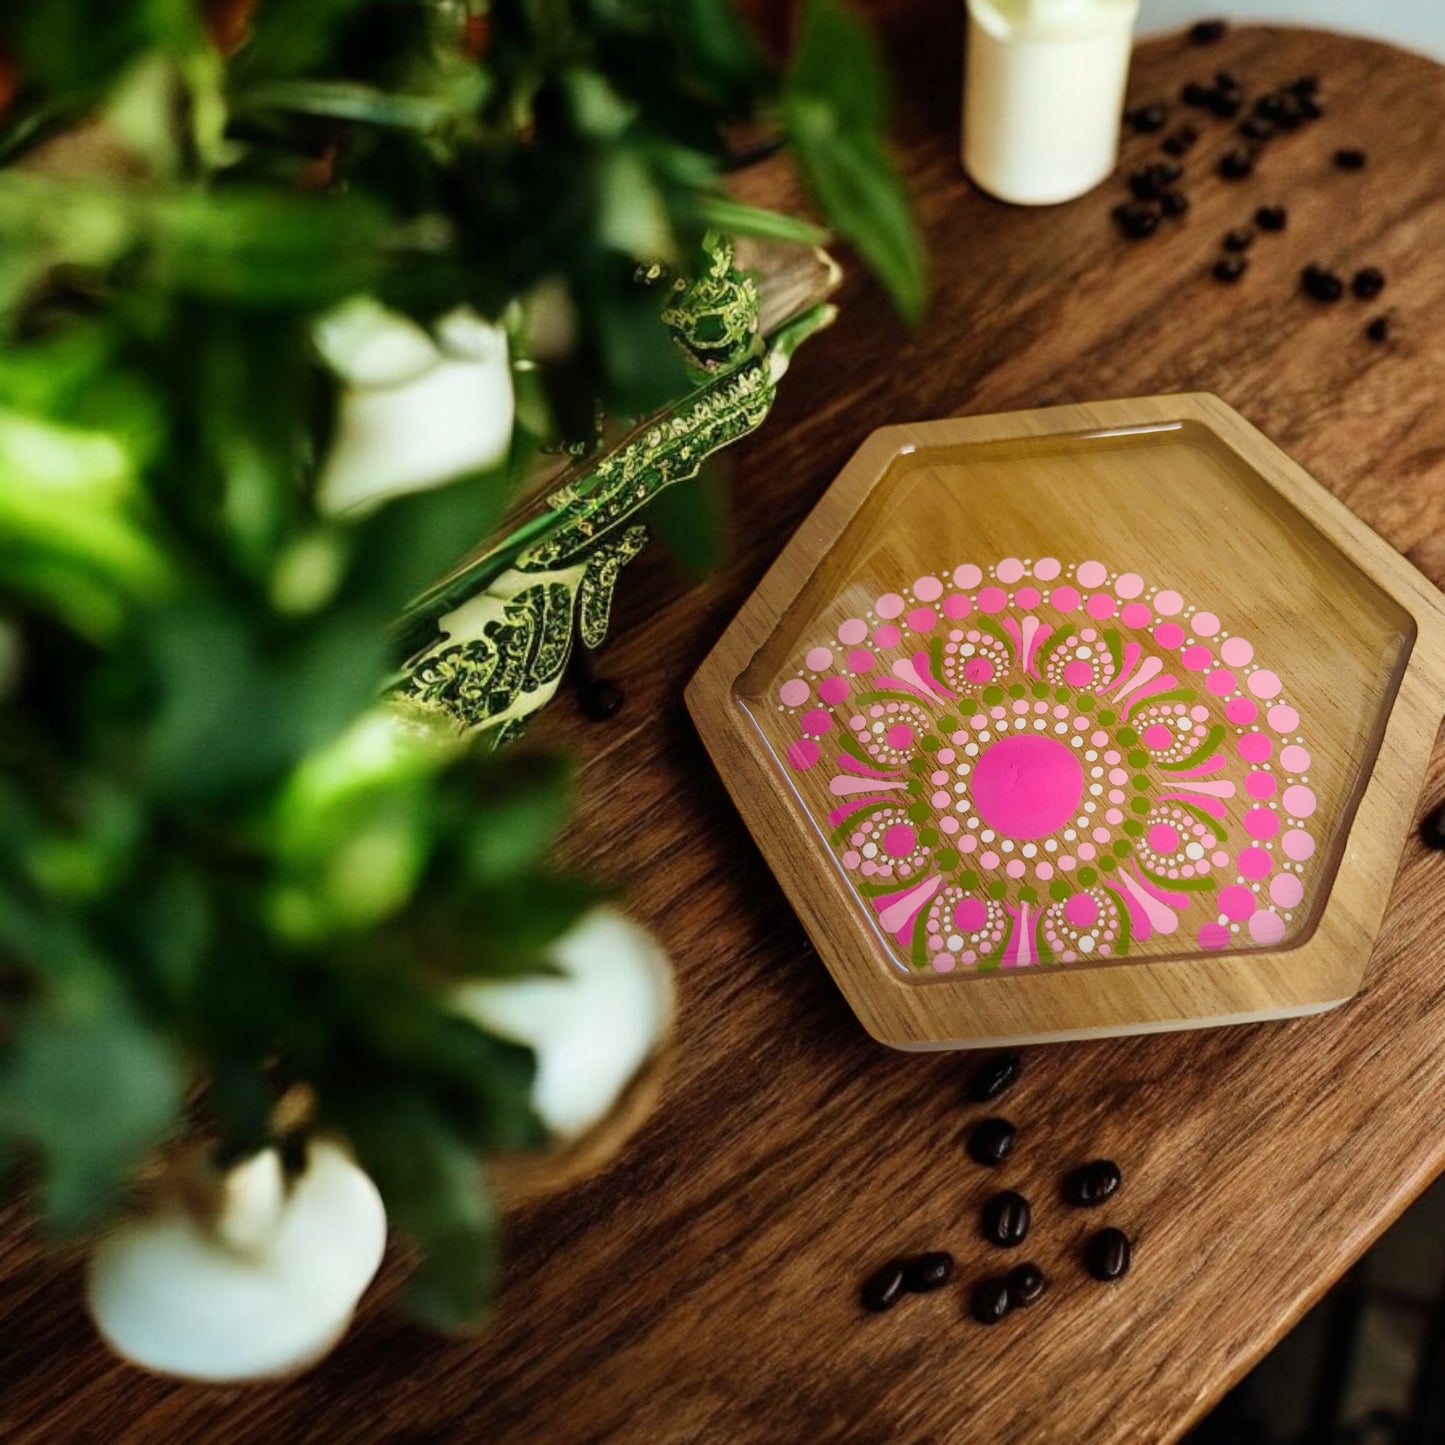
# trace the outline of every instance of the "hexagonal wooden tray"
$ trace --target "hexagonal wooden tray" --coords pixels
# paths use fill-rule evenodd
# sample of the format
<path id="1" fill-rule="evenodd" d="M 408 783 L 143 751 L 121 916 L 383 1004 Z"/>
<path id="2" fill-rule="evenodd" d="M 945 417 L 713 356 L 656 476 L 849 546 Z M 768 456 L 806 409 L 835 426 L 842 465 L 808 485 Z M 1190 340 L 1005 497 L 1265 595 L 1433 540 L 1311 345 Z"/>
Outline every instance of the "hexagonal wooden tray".
<path id="1" fill-rule="evenodd" d="M 894 427 L 874 433 L 852 458 L 722 637 L 686 691 L 692 716 L 746 822 L 864 1027 L 879 1040 L 903 1048 L 956 1048 L 1189 1027 L 1308 1013 L 1340 1004 L 1360 985 L 1443 710 L 1445 611 L 1438 590 L 1234 411 L 1212 396 L 1171 396 Z"/>

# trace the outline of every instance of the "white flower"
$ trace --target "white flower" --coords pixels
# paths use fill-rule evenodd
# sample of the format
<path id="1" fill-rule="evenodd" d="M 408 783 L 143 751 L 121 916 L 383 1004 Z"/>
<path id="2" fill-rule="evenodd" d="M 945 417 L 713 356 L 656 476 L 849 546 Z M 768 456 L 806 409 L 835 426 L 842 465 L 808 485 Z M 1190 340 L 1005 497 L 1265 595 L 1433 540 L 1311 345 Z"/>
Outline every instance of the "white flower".
<path id="1" fill-rule="evenodd" d="M 615 910 L 598 907 L 551 947 L 550 960 L 562 974 L 463 984 L 452 997 L 456 1011 L 492 1033 L 533 1048 L 538 1058 L 532 1098 L 534 1109 L 555 1138 L 569 1141 L 586 1132 L 609 1112 L 628 1083 L 651 1056 L 670 1028 L 674 1005 L 673 973 L 664 951 L 648 932 Z"/>
<path id="2" fill-rule="evenodd" d="M 153 1215 L 129 1221 L 101 1240 L 90 1258 L 88 1305 L 101 1335 L 117 1354 L 137 1365 L 165 1374 L 207 1382 L 234 1382 L 292 1373 L 322 1358 L 345 1335 L 357 1303 L 381 1263 L 386 1237 L 386 1214 L 376 1186 L 339 1146 L 319 1139 L 310 1143 L 306 1170 L 287 1192 L 277 1151 L 265 1150 L 228 1173 L 221 1182 L 220 1211 L 209 1225 L 179 1203 Z"/>
<path id="3" fill-rule="evenodd" d="M 507 454 L 513 429 L 514 399 L 507 335 L 464 306 L 438 320 L 432 333 L 369 298 L 357 298 L 334 311 L 319 323 L 314 336 L 323 356 L 344 383 L 333 444 L 321 470 L 317 497 L 323 509 L 334 514 L 440 484 L 467 473 L 495 465 Z"/>

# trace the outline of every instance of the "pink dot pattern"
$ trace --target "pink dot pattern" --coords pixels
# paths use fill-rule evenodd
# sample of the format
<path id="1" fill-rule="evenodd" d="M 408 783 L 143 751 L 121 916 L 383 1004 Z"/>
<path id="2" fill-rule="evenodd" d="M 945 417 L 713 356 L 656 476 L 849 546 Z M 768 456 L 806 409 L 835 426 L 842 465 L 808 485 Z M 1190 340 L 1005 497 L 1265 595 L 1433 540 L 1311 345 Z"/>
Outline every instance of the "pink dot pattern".
<path id="1" fill-rule="evenodd" d="M 890 943 L 898 967 L 928 977 L 982 969 L 1100 961 L 1115 955 L 1274 948 L 1309 923 L 1309 880 L 1321 824 L 1314 762 L 1285 678 L 1260 661 L 1253 642 L 1232 630 L 1231 619 L 1098 557 L 1070 565 L 1053 557 L 1008 556 L 990 566 L 965 561 L 861 595 L 805 642 L 794 668 L 776 681 L 777 747 L 864 909 Z M 1013 800 L 1014 777 L 1033 792 Z"/>

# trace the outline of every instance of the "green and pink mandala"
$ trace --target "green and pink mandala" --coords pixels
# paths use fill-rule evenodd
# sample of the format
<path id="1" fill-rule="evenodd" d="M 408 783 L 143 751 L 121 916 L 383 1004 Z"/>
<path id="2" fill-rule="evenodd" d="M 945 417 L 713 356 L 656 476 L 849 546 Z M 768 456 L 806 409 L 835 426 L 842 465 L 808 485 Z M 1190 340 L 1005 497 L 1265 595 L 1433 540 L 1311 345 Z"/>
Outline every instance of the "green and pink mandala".
<path id="1" fill-rule="evenodd" d="M 988 570 L 969 563 L 878 596 L 865 608 L 840 605 L 826 638 L 816 638 L 775 694 L 783 757 L 833 854 L 902 968 L 923 975 L 1282 945 L 1303 929 L 1317 805 L 1300 718 L 1278 673 L 1257 661 L 1252 642 L 1179 594 L 1091 560 L 1069 567 L 1052 558 L 1006 559 Z"/>

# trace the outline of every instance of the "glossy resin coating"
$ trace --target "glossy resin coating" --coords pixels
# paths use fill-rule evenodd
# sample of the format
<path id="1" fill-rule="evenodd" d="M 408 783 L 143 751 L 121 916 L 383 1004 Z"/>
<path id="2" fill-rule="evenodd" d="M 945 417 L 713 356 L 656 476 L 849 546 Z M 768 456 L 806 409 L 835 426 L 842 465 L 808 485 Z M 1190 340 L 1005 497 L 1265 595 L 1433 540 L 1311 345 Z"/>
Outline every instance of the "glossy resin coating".
<path id="1" fill-rule="evenodd" d="M 1359 815 L 1412 668 L 1438 669 L 1439 606 L 1434 589 L 1224 406 L 1210 398 L 1164 398 L 901 428 L 871 437 L 791 544 L 688 691 L 694 715 L 756 835 L 865 1024 L 889 1043 L 943 1046 L 1276 1016 L 1328 1006 L 1352 992 L 1369 952 L 1360 917 L 1384 905 L 1364 896 Z M 1368 839 L 1386 883 L 1404 832 L 1400 821 Z M 1343 889 L 1339 927 L 1320 926 Z M 929 1001 L 899 1005 L 899 986 Z"/>

